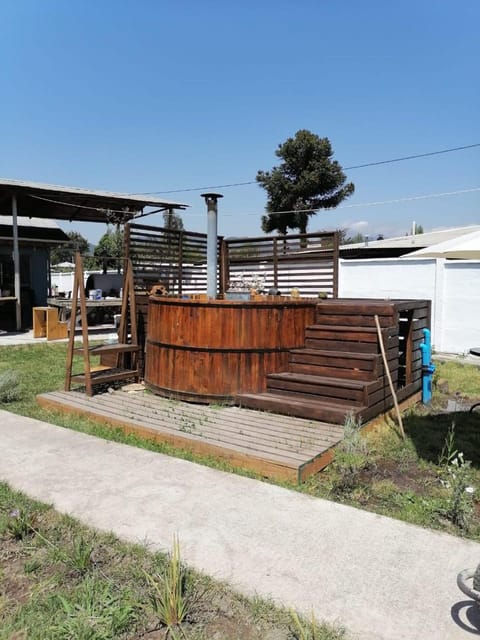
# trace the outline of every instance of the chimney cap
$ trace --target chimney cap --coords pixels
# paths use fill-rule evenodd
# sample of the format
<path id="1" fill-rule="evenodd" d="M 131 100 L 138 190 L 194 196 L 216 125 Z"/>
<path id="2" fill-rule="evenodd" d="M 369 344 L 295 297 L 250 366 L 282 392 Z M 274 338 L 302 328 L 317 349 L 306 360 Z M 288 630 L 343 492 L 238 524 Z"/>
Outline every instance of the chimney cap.
<path id="1" fill-rule="evenodd" d="M 215 199 L 222 198 L 223 196 L 222 194 L 216 193 L 203 193 L 205 194 L 201 194 L 201 197 L 208 199 L 212 198 Z"/>

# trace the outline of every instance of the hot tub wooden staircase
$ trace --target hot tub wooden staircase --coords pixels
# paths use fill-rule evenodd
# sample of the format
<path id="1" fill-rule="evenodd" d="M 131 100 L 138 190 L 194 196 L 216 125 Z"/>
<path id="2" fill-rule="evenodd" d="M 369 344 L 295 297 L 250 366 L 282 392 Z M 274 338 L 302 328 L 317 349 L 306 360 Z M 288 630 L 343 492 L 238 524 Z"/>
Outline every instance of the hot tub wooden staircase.
<path id="1" fill-rule="evenodd" d="M 288 370 L 266 375 L 266 388 L 264 392 L 237 395 L 237 401 L 241 406 L 338 424 L 342 424 L 349 412 L 364 422 L 391 408 L 393 403 L 382 359 L 374 315 L 379 317 L 388 362 L 394 384 L 401 387 L 401 395 L 406 398 L 421 387 L 421 378 L 416 374 L 419 355 L 412 355 L 420 340 L 422 327 L 428 326 L 430 309 L 424 300 L 425 310 L 414 309 L 419 317 L 414 319 L 414 312 L 409 304 L 384 301 L 347 301 L 339 299 L 319 304 L 316 309 L 316 323 L 305 328 L 305 347 L 290 350 Z"/>

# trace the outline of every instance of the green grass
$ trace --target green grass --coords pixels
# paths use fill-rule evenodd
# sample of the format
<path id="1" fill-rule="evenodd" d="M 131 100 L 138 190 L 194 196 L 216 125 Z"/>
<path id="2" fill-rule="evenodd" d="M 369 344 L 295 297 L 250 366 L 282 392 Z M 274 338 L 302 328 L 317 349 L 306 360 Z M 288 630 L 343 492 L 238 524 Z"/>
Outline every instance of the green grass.
<path id="1" fill-rule="evenodd" d="M 438 407 L 447 399 L 436 392 L 431 408 L 419 406 L 403 415 L 407 438 L 401 441 L 395 430 L 386 425 L 367 437 L 367 451 L 355 452 L 355 467 L 354 482 L 346 482 L 345 465 L 352 462 L 350 453 L 346 456 L 342 466 L 342 456 L 325 471 L 311 478 L 303 486 L 281 481 L 277 484 L 318 497 L 330 499 L 416 524 L 480 540 L 480 444 L 479 431 L 480 415 L 462 411 L 452 414 L 437 413 Z M 23 393 L 22 398 L 0 406 L 11 411 L 107 439 L 201 463 L 211 467 L 260 479 L 256 474 L 236 468 L 215 457 L 201 456 L 164 444 L 125 434 L 120 430 L 101 425 L 86 418 L 44 410 L 34 400 L 38 393 L 62 388 L 64 383 L 66 344 L 45 344 L 0 348 L 0 371 L 16 371 L 22 381 Z M 455 422 L 455 448 L 463 453 L 466 460 L 471 461 L 470 482 L 476 490 L 473 496 L 472 513 L 467 526 L 458 526 L 446 514 L 450 513 L 450 496 L 445 484 L 445 469 L 438 464 L 452 421 Z M 480 397 L 480 370 L 460 362 L 439 363 L 436 378 L 448 379 L 451 395 L 458 390 L 473 400 Z M 74 365 L 81 369 L 81 363 L 78 359 Z"/>
<path id="2" fill-rule="evenodd" d="M 449 361 L 447 362 L 436 362 L 436 371 L 434 377 L 435 381 L 442 378 L 448 380 L 450 394 L 458 393 L 465 397 L 474 398 L 480 397 L 480 367 L 473 366 L 468 364 L 457 361 Z"/>
<path id="3" fill-rule="evenodd" d="M 224 584 L 216 582 L 185 567 L 180 558 L 180 546 L 175 546 L 172 557 L 150 552 L 143 546 L 124 543 L 111 534 L 105 534 L 89 529 L 70 517 L 60 515 L 47 505 L 32 500 L 0 482 L 0 640 L 115 640 L 145 637 L 164 638 L 170 628 L 172 638 L 186 637 L 190 640 L 206 640 L 213 637 L 232 640 L 242 637 L 251 640 L 260 640 L 268 636 L 286 640 L 298 637 L 291 613 L 258 598 L 248 599 L 236 593 Z M 160 615 L 159 604 L 165 591 L 170 598 L 173 584 L 175 596 L 182 606 L 182 615 L 173 619 Z M 316 625 L 316 635 L 305 636 L 325 640 L 340 640 L 346 636 L 341 629 L 326 625 Z M 12 524 L 20 513 L 29 526 L 23 536 L 15 536 Z M 301 620 L 302 629 L 310 629 L 310 621 Z"/>

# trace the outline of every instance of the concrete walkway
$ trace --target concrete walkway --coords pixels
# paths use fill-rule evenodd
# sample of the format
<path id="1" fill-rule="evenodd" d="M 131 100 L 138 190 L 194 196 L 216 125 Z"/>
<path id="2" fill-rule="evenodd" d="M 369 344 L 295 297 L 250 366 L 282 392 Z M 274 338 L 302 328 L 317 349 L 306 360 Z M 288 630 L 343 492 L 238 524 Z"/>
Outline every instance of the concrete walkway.
<path id="1" fill-rule="evenodd" d="M 10 332 L 0 331 L 0 346 L 15 346 L 46 343 L 50 344 L 63 343 L 67 343 L 69 338 L 51 341 L 47 341 L 46 337 L 38 338 L 33 338 L 33 330 L 26 330 L 28 331 Z M 89 327 L 89 340 L 101 339 L 106 340 L 118 338 L 118 334 L 111 325 L 98 325 L 93 327 Z M 76 329 L 76 340 L 80 342 L 82 341 L 81 329 Z"/>
<path id="2" fill-rule="evenodd" d="M 313 610 L 318 618 L 345 624 L 353 639 L 451 640 L 470 638 L 480 635 L 471 625 L 480 626 L 480 618 L 456 586 L 456 573 L 480 561 L 480 544 L 411 526 L 394 520 L 180 460 L 99 439 L 0 410 L 0 478 L 33 497 L 43 500 L 101 530 L 111 530 L 127 540 L 150 543 L 155 548 L 168 550 L 177 532 L 186 563 L 216 578 L 227 581 L 245 593 L 272 597 L 278 602 L 309 613 Z"/>

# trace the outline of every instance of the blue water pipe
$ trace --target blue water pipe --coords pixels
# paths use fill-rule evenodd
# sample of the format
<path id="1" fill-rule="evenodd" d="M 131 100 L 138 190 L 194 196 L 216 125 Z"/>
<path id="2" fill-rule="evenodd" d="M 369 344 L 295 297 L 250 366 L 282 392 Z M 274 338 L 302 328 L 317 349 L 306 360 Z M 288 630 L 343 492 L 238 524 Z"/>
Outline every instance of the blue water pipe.
<path id="1" fill-rule="evenodd" d="M 427 404 L 432 400 L 432 384 L 433 374 L 435 371 L 435 366 L 431 361 L 431 333 L 429 329 L 423 329 L 424 340 L 420 345 L 422 356 L 422 403 Z"/>

